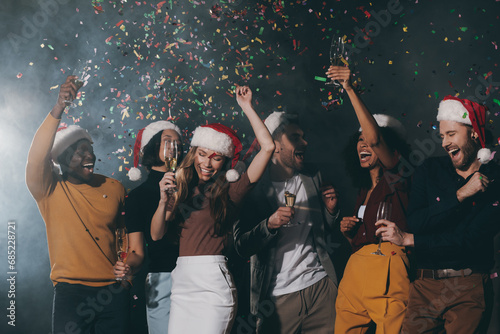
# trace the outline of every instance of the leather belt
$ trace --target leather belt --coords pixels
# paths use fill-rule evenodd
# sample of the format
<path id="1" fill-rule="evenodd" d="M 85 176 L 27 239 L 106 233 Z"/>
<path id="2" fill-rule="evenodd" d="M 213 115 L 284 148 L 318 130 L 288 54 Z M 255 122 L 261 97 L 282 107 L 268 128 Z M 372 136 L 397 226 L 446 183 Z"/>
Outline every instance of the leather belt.
<path id="1" fill-rule="evenodd" d="M 424 278 L 439 279 L 455 277 L 462 277 L 469 276 L 473 273 L 472 269 L 468 268 L 459 270 L 447 269 L 440 269 L 436 270 L 426 269 L 417 269 L 417 278 Z"/>

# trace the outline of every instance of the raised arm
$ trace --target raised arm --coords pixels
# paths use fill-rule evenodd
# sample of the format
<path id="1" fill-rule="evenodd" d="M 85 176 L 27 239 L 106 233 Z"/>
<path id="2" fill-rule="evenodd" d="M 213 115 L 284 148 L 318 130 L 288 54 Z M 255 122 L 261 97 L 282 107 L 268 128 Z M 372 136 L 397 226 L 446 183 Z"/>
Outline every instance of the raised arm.
<path id="1" fill-rule="evenodd" d="M 48 191 L 53 181 L 52 170 L 52 164 L 50 154 L 63 111 L 67 104 L 63 101 L 74 99 L 78 90 L 73 81 L 76 77 L 72 76 L 68 76 L 64 84 L 62 84 L 59 93 L 57 102 L 37 131 L 33 139 L 28 155 L 28 159 L 26 169 L 26 182 L 29 190 L 36 200 L 42 198 Z"/>
<path id="2" fill-rule="evenodd" d="M 168 222 L 172 217 L 173 212 L 172 203 L 174 200 L 175 193 L 169 193 L 167 190 L 170 188 L 175 188 L 175 177 L 173 172 L 167 172 L 159 183 L 160 189 L 160 200 L 151 222 L 151 226 L 150 230 L 152 239 L 155 241 L 162 239 L 167 232 Z"/>
<path id="3" fill-rule="evenodd" d="M 348 67 L 340 66 L 330 66 L 330 67 L 326 75 L 333 80 L 338 80 L 342 85 L 348 95 L 362 129 L 365 140 L 369 146 L 373 149 L 375 153 L 382 163 L 387 169 L 391 169 L 396 166 L 399 158 L 396 153 L 392 152 L 387 145 L 373 116 L 351 86 L 351 72 Z"/>
<path id="4" fill-rule="evenodd" d="M 263 174 L 271 158 L 275 148 L 274 142 L 267 128 L 255 111 L 252 106 L 252 92 L 248 86 L 236 86 L 236 95 L 237 101 L 246 116 L 249 120 L 257 140 L 261 148 L 259 152 L 253 160 L 247 170 L 248 177 L 251 183 L 257 182 Z"/>

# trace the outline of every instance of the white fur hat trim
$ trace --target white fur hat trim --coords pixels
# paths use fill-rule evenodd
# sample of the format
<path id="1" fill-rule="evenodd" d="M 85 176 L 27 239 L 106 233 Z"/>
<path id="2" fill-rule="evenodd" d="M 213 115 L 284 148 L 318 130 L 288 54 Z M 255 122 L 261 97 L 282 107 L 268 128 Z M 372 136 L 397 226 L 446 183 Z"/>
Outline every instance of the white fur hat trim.
<path id="1" fill-rule="evenodd" d="M 168 130 L 173 130 L 177 132 L 182 139 L 182 136 L 180 128 L 176 125 L 168 121 L 161 120 L 163 121 L 158 121 L 150 124 L 146 126 L 143 132 L 141 142 L 141 150 L 148 144 L 152 137 L 158 133 L 159 131 Z"/>
<path id="2" fill-rule="evenodd" d="M 198 127 L 194 132 L 193 137 L 191 141 L 191 146 L 201 147 L 207 149 L 212 150 L 226 157 L 233 158 L 234 154 L 234 146 L 231 138 L 226 134 L 220 132 L 208 127 Z"/>
<path id="3" fill-rule="evenodd" d="M 400 121 L 393 117 L 385 114 L 374 114 L 373 116 L 377 123 L 379 127 L 388 127 L 394 130 L 401 138 L 406 139 L 406 137 L 407 133 L 405 128 Z M 362 131 L 361 126 L 359 129 L 360 133 Z"/>
<path id="4" fill-rule="evenodd" d="M 273 113 L 268 116 L 264 122 L 264 123 L 268 129 L 268 130 L 272 136 L 274 132 L 284 121 L 285 119 L 285 112 L 281 112 L 275 111 Z"/>
<path id="5" fill-rule="evenodd" d="M 449 99 L 451 100 L 445 100 L 441 101 L 438 108 L 437 121 L 441 121 L 445 120 L 458 122 L 463 124 L 472 125 L 468 113 L 468 111 L 463 105 L 460 101 Z"/>
<path id="6" fill-rule="evenodd" d="M 77 125 L 71 125 L 66 128 L 58 131 L 56 134 L 51 152 L 52 160 L 53 158 L 54 163 L 59 164 L 57 159 L 61 153 L 62 153 L 69 147 L 78 141 L 82 139 L 86 139 L 92 143 L 92 139 L 89 133 L 84 129 Z"/>

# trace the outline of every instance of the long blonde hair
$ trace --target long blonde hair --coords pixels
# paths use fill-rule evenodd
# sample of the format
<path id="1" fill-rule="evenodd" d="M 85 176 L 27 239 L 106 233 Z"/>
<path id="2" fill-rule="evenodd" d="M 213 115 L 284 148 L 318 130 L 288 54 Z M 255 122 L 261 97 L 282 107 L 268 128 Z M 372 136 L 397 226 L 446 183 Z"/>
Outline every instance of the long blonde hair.
<path id="1" fill-rule="evenodd" d="M 210 187 L 200 196 L 208 196 L 210 201 L 210 212 L 215 221 L 214 224 L 214 236 L 222 236 L 228 234 L 232 229 L 231 219 L 227 220 L 231 204 L 228 193 L 229 187 L 229 183 L 225 177 L 225 173 L 226 167 L 223 171 L 215 175 L 215 180 L 207 186 Z M 188 213 L 197 209 L 192 205 L 186 203 L 192 194 L 194 187 L 198 185 L 199 178 L 194 166 L 197 147 L 191 147 L 181 163 L 176 173 L 176 181 L 178 190 L 175 204 L 176 210 L 176 215 L 184 216 Z M 225 165 L 230 164 L 231 160 L 227 158 Z"/>

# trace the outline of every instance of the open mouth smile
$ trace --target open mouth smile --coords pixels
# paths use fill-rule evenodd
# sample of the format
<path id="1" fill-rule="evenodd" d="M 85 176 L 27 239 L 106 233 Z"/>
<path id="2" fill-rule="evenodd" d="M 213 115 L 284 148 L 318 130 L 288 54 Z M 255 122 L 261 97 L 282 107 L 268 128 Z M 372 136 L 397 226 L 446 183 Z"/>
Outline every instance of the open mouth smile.
<path id="1" fill-rule="evenodd" d="M 94 163 L 87 163 L 83 165 L 83 168 L 88 170 L 91 173 L 93 173 L 94 169 Z"/>
<path id="2" fill-rule="evenodd" d="M 359 158 L 361 163 L 369 161 L 372 155 L 372 153 L 365 151 L 363 151 L 359 153 Z"/>

